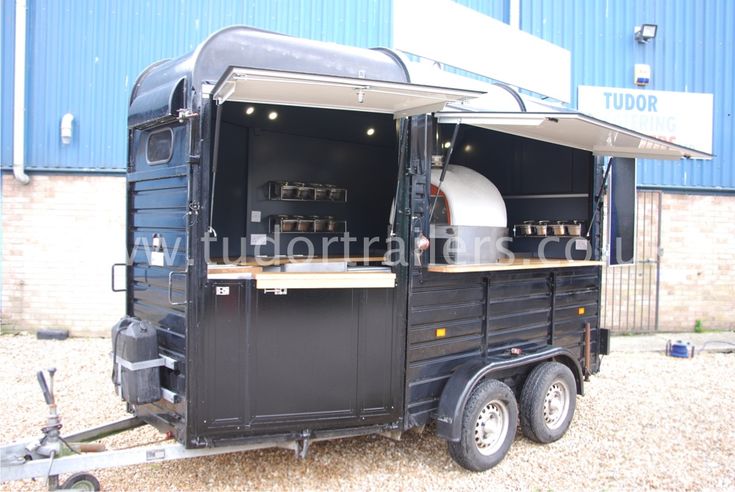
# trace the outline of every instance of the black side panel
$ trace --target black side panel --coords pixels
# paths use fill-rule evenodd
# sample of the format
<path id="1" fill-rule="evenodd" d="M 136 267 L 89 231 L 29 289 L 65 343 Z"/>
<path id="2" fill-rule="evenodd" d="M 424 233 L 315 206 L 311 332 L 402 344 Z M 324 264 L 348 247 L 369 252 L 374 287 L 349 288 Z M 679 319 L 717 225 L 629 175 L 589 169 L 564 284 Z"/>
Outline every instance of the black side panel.
<path id="1" fill-rule="evenodd" d="M 201 365 L 202 386 L 200 390 L 204 404 L 199 406 L 198 418 L 201 424 L 212 431 L 223 432 L 243 429 L 249 424 L 250 416 L 247 397 L 249 390 L 249 380 L 247 369 L 250 341 L 250 321 L 247 316 L 252 307 L 251 291 L 245 283 L 229 283 L 221 285 L 226 289 L 226 295 L 211 295 L 214 291 L 210 289 L 209 304 L 211 311 L 207 315 L 208 323 L 203 341 L 202 352 L 205 358 L 205 363 Z"/>
<path id="2" fill-rule="evenodd" d="M 487 338 L 488 354 L 495 355 L 507 354 L 511 347 L 520 347 L 527 351 L 545 347 L 549 342 L 549 332 L 551 327 L 552 287 L 549 271 L 531 270 L 533 271 L 499 272 L 489 276 L 488 309 L 488 327 Z"/>
<path id="3" fill-rule="evenodd" d="M 555 272 L 555 285 L 554 322 L 553 340 L 555 345 L 567 348 L 573 353 L 578 354 L 581 360 L 584 354 L 584 324 L 589 321 L 592 330 L 591 343 L 591 352 L 593 356 L 593 362 L 599 352 L 598 342 L 599 298 L 601 267 L 588 267 L 586 268 L 564 269 Z"/>
<path id="4" fill-rule="evenodd" d="M 150 422 L 166 429 L 164 422 L 178 423 L 185 414 L 185 390 L 186 312 L 184 306 L 174 306 L 169 301 L 169 272 L 186 270 L 187 256 L 187 229 L 186 216 L 189 188 L 186 126 L 176 123 L 168 127 L 173 133 L 173 146 L 170 159 L 166 162 L 151 164 L 147 162 L 146 147 L 148 136 L 167 127 L 161 126 L 144 131 L 132 130 L 131 165 L 128 175 L 128 216 L 127 245 L 131 261 L 128 271 L 127 314 L 151 322 L 157 330 L 159 351 L 178 360 L 179 370 L 160 369 L 162 387 L 178 395 L 176 405 L 164 400 L 136 408 L 136 414 L 149 417 Z M 184 275 L 174 275 L 171 291 L 174 302 L 183 301 L 186 294 Z M 154 253 L 154 236 L 161 241 L 161 250 Z"/>
<path id="5" fill-rule="evenodd" d="M 428 274 L 418 281 L 414 280 L 409 299 L 406 385 L 407 424 L 412 425 L 423 422 L 428 418 L 428 413 L 436 408 L 441 391 L 454 368 L 471 358 L 481 356 L 485 319 L 486 283 L 480 275 L 434 275 Z"/>
<path id="6" fill-rule="evenodd" d="M 598 357 L 598 324 L 600 267 L 579 267 L 554 270 L 546 269 L 484 273 L 446 274 L 424 272 L 412 285 L 409 300 L 408 343 L 406 383 L 406 427 L 424 424 L 436 408 L 445 384 L 456 367 L 473 358 L 509 357 L 511 347 L 530 352 L 552 345 L 571 349 L 583 365 L 584 345 L 584 323 L 591 322 L 592 368 L 596 368 Z"/>
<path id="7" fill-rule="evenodd" d="M 256 422 L 291 420 L 306 420 L 326 415 L 354 417 L 356 412 L 355 382 L 357 378 L 357 339 L 358 311 L 353 289 L 339 289 L 327 291 L 319 290 L 290 291 L 286 296 L 257 293 L 252 336 L 255 348 L 249 373 L 255 375 L 251 405 Z"/>
<path id="8" fill-rule="evenodd" d="M 263 434 L 300 432 L 306 429 L 334 428 L 395 422 L 401 417 L 391 391 L 395 378 L 400 376 L 400 368 L 394 366 L 393 356 L 398 338 L 393 325 L 393 289 L 292 289 L 285 295 L 276 295 L 257 290 L 252 280 L 215 282 L 207 287 L 211 306 L 203 346 L 204 393 L 196 423 L 198 439 L 232 438 Z"/>
<path id="9" fill-rule="evenodd" d="M 609 197 L 610 235 L 610 265 L 633 263 L 635 256 L 636 170 L 636 160 L 631 158 L 613 158 L 611 164 L 610 193 Z"/>

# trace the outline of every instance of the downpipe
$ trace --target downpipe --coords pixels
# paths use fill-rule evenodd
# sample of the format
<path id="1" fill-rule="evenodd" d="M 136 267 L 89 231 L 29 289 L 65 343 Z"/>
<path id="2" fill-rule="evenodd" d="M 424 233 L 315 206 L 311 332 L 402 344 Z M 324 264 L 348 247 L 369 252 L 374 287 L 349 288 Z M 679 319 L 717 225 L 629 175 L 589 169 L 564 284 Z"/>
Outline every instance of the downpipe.
<path id="1" fill-rule="evenodd" d="M 15 180 L 26 186 L 30 181 L 30 177 L 25 171 L 25 92 L 26 50 L 27 4 L 26 0 L 16 0 L 15 21 L 14 79 L 13 132 L 13 173 Z"/>
<path id="2" fill-rule="evenodd" d="M 21 161 L 21 163 L 13 163 L 13 174 L 15 179 L 22 184 L 25 185 L 29 184 L 30 180 L 30 175 L 26 174 L 24 169 L 24 165 Z"/>

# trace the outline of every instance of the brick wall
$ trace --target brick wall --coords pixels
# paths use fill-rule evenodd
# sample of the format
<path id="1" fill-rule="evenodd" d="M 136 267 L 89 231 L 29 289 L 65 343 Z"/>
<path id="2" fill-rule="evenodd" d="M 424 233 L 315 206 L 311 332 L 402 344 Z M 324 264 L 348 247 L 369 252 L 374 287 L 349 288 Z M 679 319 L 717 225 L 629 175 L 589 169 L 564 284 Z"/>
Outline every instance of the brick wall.
<path id="1" fill-rule="evenodd" d="M 637 216 L 637 264 L 603 269 L 603 310 L 600 323 L 605 327 L 620 332 L 642 332 L 655 330 L 656 317 L 656 259 L 658 248 L 659 194 L 661 211 L 660 266 L 658 324 L 659 331 L 693 331 L 696 320 L 701 320 L 705 329 L 735 329 L 735 269 L 732 264 L 735 257 L 735 235 L 727 230 L 735 221 L 735 196 L 717 195 L 702 195 L 644 191 L 639 191 Z"/>
<path id="2" fill-rule="evenodd" d="M 40 328 L 67 328 L 75 335 L 106 335 L 113 323 L 124 313 L 124 294 L 110 292 L 110 268 L 113 263 L 125 261 L 125 177 L 70 175 L 46 175 L 32 174 L 30 184 L 25 186 L 18 183 L 10 174 L 2 173 L 2 312 L 2 330 L 36 330 Z"/>
<path id="3" fill-rule="evenodd" d="M 697 319 L 702 320 L 705 329 L 735 329 L 735 237 L 735 196 L 713 195 L 696 195 L 664 193 L 662 203 L 662 240 L 663 254 L 661 263 L 659 324 L 660 330 L 692 330 Z"/>

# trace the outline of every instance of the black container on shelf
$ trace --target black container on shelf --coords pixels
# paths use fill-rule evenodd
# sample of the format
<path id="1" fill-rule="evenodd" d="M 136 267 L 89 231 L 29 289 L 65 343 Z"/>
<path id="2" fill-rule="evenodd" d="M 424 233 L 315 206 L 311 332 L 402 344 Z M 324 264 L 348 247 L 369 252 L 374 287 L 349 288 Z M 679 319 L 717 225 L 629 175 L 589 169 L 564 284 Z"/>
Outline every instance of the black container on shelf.
<path id="1" fill-rule="evenodd" d="M 272 200 L 299 201 L 345 202 L 347 199 L 347 189 L 327 184 L 311 183 L 307 183 L 292 181 L 272 181 L 268 183 L 268 198 Z"/>

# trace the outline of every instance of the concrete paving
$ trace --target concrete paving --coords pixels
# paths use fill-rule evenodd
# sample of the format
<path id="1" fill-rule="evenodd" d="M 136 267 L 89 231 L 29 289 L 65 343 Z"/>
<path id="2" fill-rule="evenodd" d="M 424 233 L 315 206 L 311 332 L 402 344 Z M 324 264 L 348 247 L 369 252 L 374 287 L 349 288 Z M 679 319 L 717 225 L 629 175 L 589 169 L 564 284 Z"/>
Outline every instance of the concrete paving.
<path id="1" fill-rule="evenodd" d="M 695 354 L 701 350 L 708 352 L 735 352 L 735 331 L 720 331 L 716 332 L 695 333 L 691 332 L 661 333 L 638 335 L 613 335 L 611 342 L 611 352 L 664 352 L 668 340 L 675 342 L 679 341 L 688 342 L 695 346 Z"/>

